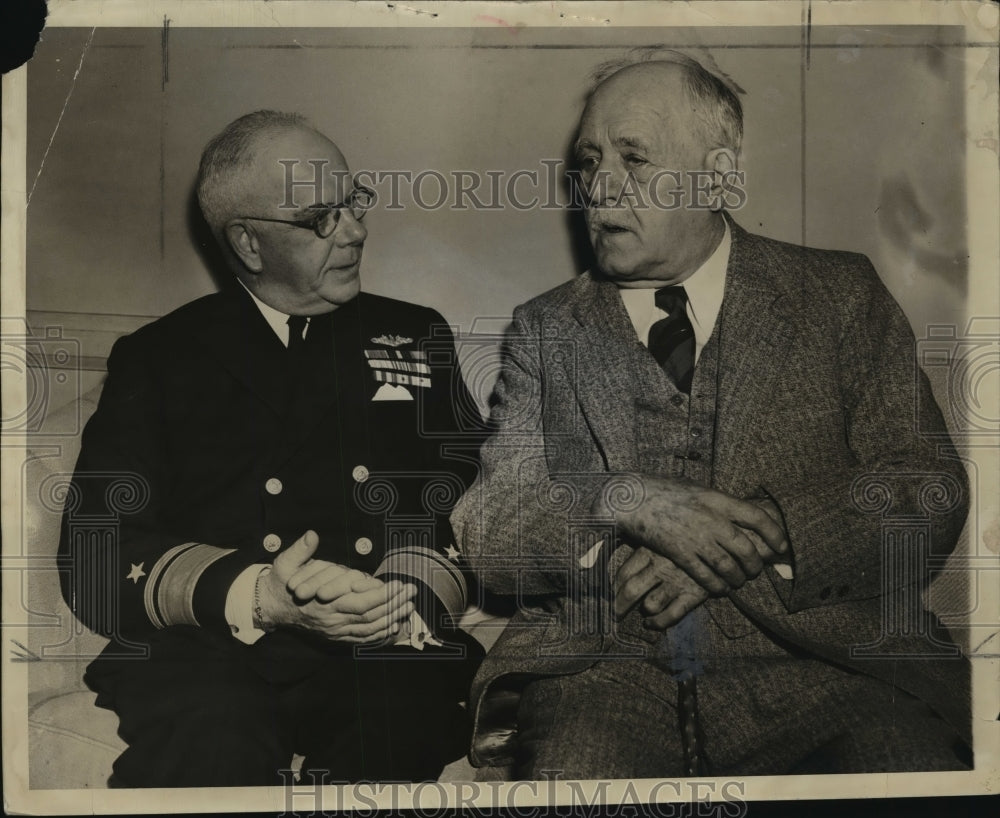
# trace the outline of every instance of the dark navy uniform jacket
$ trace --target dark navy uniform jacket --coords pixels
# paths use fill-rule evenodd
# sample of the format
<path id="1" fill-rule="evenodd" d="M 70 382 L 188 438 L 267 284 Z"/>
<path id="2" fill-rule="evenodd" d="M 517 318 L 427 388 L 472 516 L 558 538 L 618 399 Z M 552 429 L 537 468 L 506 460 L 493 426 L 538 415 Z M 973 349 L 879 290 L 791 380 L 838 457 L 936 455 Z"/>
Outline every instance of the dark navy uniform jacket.
<path id="1" fill-rule="evenodd" d="M 251 563 L 268 563 L 311 527 L 320 535 L 317 557 L 373 573 L 390 547 L 423 544 L 459 561 L 447 516 L 474 476 L 482 429 L 479 413 L 461 378 L 452 334 L 437 311 L 365 293 L 323 318 L 314 318 L 301 359 L 289 354 L 245 291 L 238 287 L 194 301 L 115 343 L 99 407 L 86 427 L 76 471 L 67 499 L 60 549 L 64 596 L 81 621 L 96 632 L 128 640 L 156 628 L 187 624 L 228 631 L 223 609 L 231 582 Z"/>

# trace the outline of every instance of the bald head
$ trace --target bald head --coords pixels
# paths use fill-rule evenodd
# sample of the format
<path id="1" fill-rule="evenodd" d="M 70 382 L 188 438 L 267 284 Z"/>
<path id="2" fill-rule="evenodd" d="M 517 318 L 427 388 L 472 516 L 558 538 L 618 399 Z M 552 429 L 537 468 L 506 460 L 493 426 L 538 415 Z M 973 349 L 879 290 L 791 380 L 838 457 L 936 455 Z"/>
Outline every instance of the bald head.
<path id="1" fill-rule="evenodd" d="M 683 53 L 671 50 L 644 50 L 636 60 L 613 61 L 600 66 L 595 73 L 595 84 L 588 97 L 588 106 L 596 96 L 611 93 L 641 94 L 646 100 L 662 96 L 676 115 L 684 108 L 693 115 L 690 125 L 705 149 L 728 148 L 738 155 L 743 134 L 742 107 L 737 94 L 741 91 L 732 81 L 709 72 L 697 61 Z"/>
<path id="2" fill-rule="evenodd" d="M 297 218 L 305 208 L 318 204 L 340 202 L 346 198 L 351 186 L 349 169 L 345 157 L 334 142 L 316 130 L 306 125 L 294 125 L 289 127 L 274 129 L 258 140 L 256 147 L 243 172 L 236 174 L 241 177 L 244 190 L 239 205 L 245 213 L 280 218 Z"/>
<path id="3" fill-rule="evenodd" d="M 235 216 L 252 189 L 253 173 L 258 157 L 259 148 L 266 143 L 267 138 L 284 131 L 308 127 L 305 118 L 298 114 L 261 110 L 243 116 L 232 122 L 209 142 L 202 154 L 196 187 L 198 201 L 206 220 L 217 238 L 221 238 L 222 229 L 227 221 Z"/>

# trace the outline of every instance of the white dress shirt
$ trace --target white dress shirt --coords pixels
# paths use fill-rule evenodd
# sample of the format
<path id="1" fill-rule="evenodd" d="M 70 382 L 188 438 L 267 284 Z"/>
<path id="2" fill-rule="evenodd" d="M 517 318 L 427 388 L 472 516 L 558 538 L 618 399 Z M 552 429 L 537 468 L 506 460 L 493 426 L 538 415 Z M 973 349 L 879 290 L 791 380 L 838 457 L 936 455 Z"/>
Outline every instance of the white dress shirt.
<path id="1" fill-rule="evenodd" d="M 290 316 L 261 301 L 241 280 L 240 284 L 251 297 L 266 321 L 287 349 L 289 342 L 290 328 L 287 323 Z M 303 332 L 303 338 L 308 329 L 311 318 L 306 316 L 307 325 Z"/>
<path id="2" fill-rule="evenodd" d="M 724 235 L 714 252 L 694 273 L 681 284 L 687 295 L 687 313 L 695 333 L 695 362 L 710 337 L 722 305 L 728 264 L 732 241 L 730 228 L 726 222 Z M 655 287 L 638 289 L 622 287 L 618 290 L 641 343 L 648 347 L 649 331 L 653 324 L 668 314 L 655 305 Z"/>

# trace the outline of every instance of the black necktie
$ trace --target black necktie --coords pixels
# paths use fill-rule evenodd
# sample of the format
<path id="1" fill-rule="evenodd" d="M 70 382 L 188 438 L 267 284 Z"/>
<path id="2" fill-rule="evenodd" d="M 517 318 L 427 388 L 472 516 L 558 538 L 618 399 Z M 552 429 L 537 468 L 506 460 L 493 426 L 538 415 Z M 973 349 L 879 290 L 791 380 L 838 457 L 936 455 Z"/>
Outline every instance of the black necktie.
<path id="1" fill-rule="evenodd" d="M 289 330 L 288 350 L 293 353 L 297 353 L 301 350 L 305 343 L 304 334 L 308 321 L 307 317 L 298 315 L 292 315 L 288 317 L 287 323 Z"/>
<path id="2" fill-rule="evenodd" d="M 676 285 L 657 289 L 655 296 L 656 306 L 668 313 L 667 317 L 655 322 L 650 329 L 648 347 L 650 351 L 680 391 L 690 395 L 695 360 L 695 341 L 694 332 L 686 310 L 687 297 L 683 286 Z"/>
<path id="3" fill-rule="evenodd" d="M 667 317 L 655 322 L 650 329 L 648 348 L 680 391 L 690 395 L 695 363 L 695 340 L 693 328 L 686 311 L 687 296 L 683 287 L 676 285 L 657 289 L 655 296 L 656 306 L 668 313 Z M 685 774 L 690 777 L 706 775 L 708 771 L 701 742 L 701 730 L 698 715 L 696 678 L 688 669 L 677 676 L 678 692 L 678 715 L 684 755 Z"/>

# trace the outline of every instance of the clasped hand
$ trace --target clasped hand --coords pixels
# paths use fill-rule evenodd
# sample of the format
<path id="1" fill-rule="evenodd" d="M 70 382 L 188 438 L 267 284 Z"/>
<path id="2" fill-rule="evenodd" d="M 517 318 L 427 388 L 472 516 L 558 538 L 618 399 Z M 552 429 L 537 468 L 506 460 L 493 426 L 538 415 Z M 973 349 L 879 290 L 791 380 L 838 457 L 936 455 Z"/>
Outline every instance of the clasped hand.
<path id="1" fill-rule="evenodd" d="M 661 478 L 642 475 L 642 501 L 633 509 L 615 513 L 621 538 L 637 547 L 620 568 L 614 578 L 616 615 L 621 616 L 641 601 L 648 626 L 658 629 L 669 627 L 712 595 L 723 596 L 759 575 L 765 565 L 783 560 L 789 549 L 777 506 L 767 500 L 747 501 L 680 479 Z M 598 500 L 598 513 L 614 513 L 603 498 Z"/>
<path id="2" fill-rule="evenodd" d="M 415 586 L 394 580 L 387 583 L 363 572 L 327 561 L 312 559 L 319 542 L 318 534 L 310 530 L 275 558 L 273 565 L 259 581 L 258 590 L 262 618 L 268 625 L 300 629 L 319 634 L 331 640 L 356 643 L 376 643 L 384 641 L 398 633 L 401 622 L 406 620 L 414 609 Z"/>

